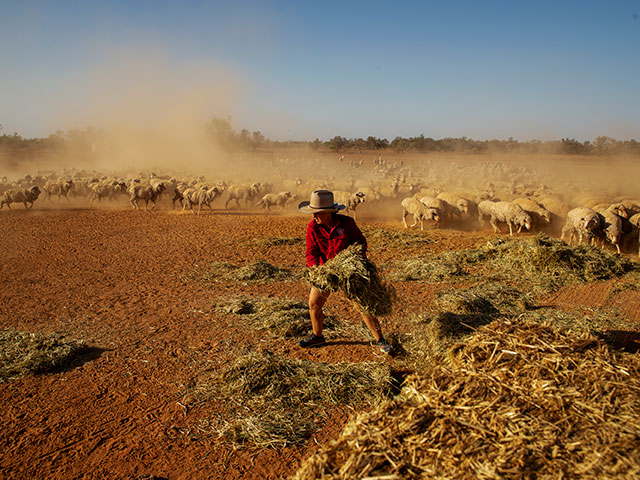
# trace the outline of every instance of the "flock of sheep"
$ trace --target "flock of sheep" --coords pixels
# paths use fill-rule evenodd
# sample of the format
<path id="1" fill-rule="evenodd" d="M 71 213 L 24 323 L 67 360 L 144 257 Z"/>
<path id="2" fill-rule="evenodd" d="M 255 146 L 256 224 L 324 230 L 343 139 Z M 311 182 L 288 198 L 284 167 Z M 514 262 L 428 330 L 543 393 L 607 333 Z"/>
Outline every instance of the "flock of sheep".
<path id="1" fill-rule="evenodd" d="M 586 188 L 578 188 L 580 194 L 569 197 L 548 186 L 544 181 L 551 180 L 530 168 L 510 163 L 481 161 L 470 165 L 455 162 L 439 163 L 428 160 L 406 167 L 403 161 L 388 161 L 378 157 L 369 166 L 361 160 L 345 162 L 342 156 L 336 163 L 317 160 L 307 163 L 285 159 L 273 162 L 269 174 L 260 174 L 261 181 L 209 181 L 204 177 L 157 175 L 151 172 L 120 176 L 99 176 L 95 172 L 71 171 L 39 173 L 34 177 L 27 175 L 11 183 L 4 177 L 0 177 L 0 208 L 21 202 L 29 210 L 41 195 L 45 201 L 57 202 L 84 199 L 90 206 L 126 198 L 133 209 L 140 209 L 143 201 L 145 209 L 154 209 L 158 201 L 163 198 L 167 208 L 181 208 L 199 214 L 205 206 L 212 210 L 216 199 L 225 208 L 292 209 L 296 202 L 308 199 L 311 191 L 320 188 L 332 189 L 336 202 L 346 205 L 346 213 L 355 216 L 359 207 L 376 218 L 395 216 L 402 212 L 402 222 L 405 228 L 429 225 L 471 229 L 485 228 L 487 220 L 496 233 L 505 225 L 510 235 L 524 231 L 540 231 L 559 236 L 570 243 L 587 241 L 601 246 L 608 244 L 619 253 L 634 244 L 639 251 L 640 203 L 628 195 L 610 194 L 602 198 L 585 195 Z M 319 175 L 303 180 L 304 173 L 310 171 Z M 410 215 L 414 219 L 410 225 L 406 220 Z M 305 167 L 295 171 L 295 165 Z"/>

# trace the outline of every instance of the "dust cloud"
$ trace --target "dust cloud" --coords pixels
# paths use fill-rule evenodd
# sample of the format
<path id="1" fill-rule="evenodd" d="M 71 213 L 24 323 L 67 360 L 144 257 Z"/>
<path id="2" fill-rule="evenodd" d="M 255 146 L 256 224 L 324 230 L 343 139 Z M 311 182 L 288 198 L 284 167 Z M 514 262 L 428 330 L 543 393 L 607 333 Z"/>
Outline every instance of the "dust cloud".
<path id="1" fill-rule="evenodd" d="M 390 190 L 396 182 L 398 190 L 382 202 L 368 201 L 361 209 L 374 215 L 397 218 L 401 199 L 421 191 L 449 191 L 477 199 L 483 195 L 508 200 L 521 196 L 556 195 L 571 204 L 581 204 L 586 196 L 614 199 L 619 197 L 640 198 L 637 183 L 640 167 L 636 158 L 601 156 L 517 154 L 396 153 L 392 151 L 335 153 L 314 151 L 307 147 L 234 151 L 215 143 L 207 122 L 214 118 L 232 116 L 243 95 L 250 87 L 240 73 L 224 66 L 194 60 L 172 61 L 155 52 L 126 50 L 113 53 L 87 71 L 69 75 L 61 89 L 49 93 L 53 99 L 49 120 L 52 131 L 60 129 L 84 138 L 81 148 L 51 149 L 36 156 L 22 156 L 9 162 L 0 157 L 1 174 L 15 176 L 73 169 L 130 179 L 140 173 L 147 177 L 151 172 L 177 177 L 202 176 L 211 181 L 270 183 L 274 191 L 291 190 L 295 195 L 294 200 L 306 200 L 313 189 L 317 187 L 352 192 L 368 188 Z"/>
<path id="2" fill-rule="evenodd" d="M 32 173 L 37 169 L 56 171 L 66 168 L 87 169 L 112 172 L 127 171 L 133 169 L 143 170 L 190 171 L 205 175 L 212 174 L 226 163 L 226 154 L 213 140 L 206 127 L 211 118 L 231 116 L 244 85 L 240 74 L 227 67 L 196 61 L 170 61 L 163 55 L 147 51 L 126 50 L 111 53 L 98 64 L 86 71 L 67 76 L 59 90 L 47 93 L 52 99 L 47 121 L 52 132 L 56 131 L 85 136 L 83 148 L 67 148 L 65 153 L 48 151 L 36 158 L 26 158 L 18 165 L 10 165 L 18 174 Z M 87 133 L 89 125 L 98 135 Z"/>

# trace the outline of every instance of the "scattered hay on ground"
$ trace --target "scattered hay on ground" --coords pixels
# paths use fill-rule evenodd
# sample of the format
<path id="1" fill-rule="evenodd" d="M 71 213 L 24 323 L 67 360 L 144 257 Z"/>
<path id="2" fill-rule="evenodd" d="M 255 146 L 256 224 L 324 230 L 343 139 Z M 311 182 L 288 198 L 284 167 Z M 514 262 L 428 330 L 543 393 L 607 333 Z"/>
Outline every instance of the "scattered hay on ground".
<path id="1" fill-rule="evenodd" d="M 539 294 L 554 290 L 571 283 L 595 281 L 619 277 L 638 269 L 638 264 L 606 250 L 584 244 L 570 246 L 560 240 L 554 240 L 542 234 L 535 237 L 502 239 L 498 238 L 490 241 L 480 248 L 448 252 L 409 259 L 395 264 L 389 278 L 400 281 L 455 281 L 466 275 L 471 275 L 471 269 L 483 266 L 485 277 L 531 285 L 532 290 Z"/>
<path id="2" fill-rule="evenodd" d="M 369 244 L 373 245 L 377 248 L 405 248 L 420 247 L 433 244 L 434 240 L 425 232 L 388 230 L 370 229 L 363 229 L 363 232 L 366 237 Z"/>
<path id="3" fill-rule="evenodd" d="M 512 318 L 521 314 L 533 305 L 529 296 L 514 288 L 494 283 L 487 283 L 461 290 L 449 289 L 438 293 L 435 302 L 440 312 L 429 314 L 420 314 L 409 319 L 409 330 L 403 348 L 407 353 L 405 360 L 414 371 L 421 371 L 427 368 L 440 357 L 446 354 L 455 343 L 472 334 L 476 329 L 497 319 L 507 317 Z"/>
<path id="4" fill-rule="evenodd" d="M 458 313 L 446 312 L 417 314 L 406 319 L 407 331 L 400 342 L 405 353 L 402 357 L 403 362 L 414 372 L 422 372 L 434 363 L 443 361 L 453 345 L 462 342 L 479 328 L 495 320 L 507 318 L 519 322 L 535 323 L 551 325 L 558 329 L 593 335 L 603 339 L 612 345 L 616 343 L 608 338 L 611 331 L 635 331 L 638 325 L 614 307 L 590 308 L 582 307 L 576 311 L 567 311 L 552 307 L 529 307 L 527 295 L 522 300 L 515 295 L 513 308 L 509 307 L 509 302 L 503 300 L 488 308 L 488 313 Z M 471 307 L 463 305 L 459 310 L 455 301 L 452 310 L 463 311 L 476 311 L 487 305 L 482 301 L 475 305 L 472 297 Z"/>
<path id="5" fill-rule="evenodd" d="M 274 337 L 295 337 L 304 335 L 310 330 L 311 324 L 308 305 L 302 301 L 276 297 L 262 297 L 258 298 L 240 297 L 232 297 L 217 304 L 216 309 L 228 313 L 242 315 L 252 328 L 263 331 Z M 326 317 L 325 329 L 332 330 L 335 326 L 331 318 Z"/>
<path id="6" fill-rule="evenodd" d="M 252 329 L 266 332 L 274 338 L 298 337 L 308 334 L 311 329 L 311 323 L 308 304 L 304 301 L 278 297 L 261 297 L 233 296 L 217 303 L 213 308 L 224 313 L 241 315 Z M 368 330 L 354 323 L 341 321 L 328 314 L 324 319 L 323 328 L 330 333 L 342 335 L 355 335 L 362 336 L 368 334 Z"/>
<path id="7" fill-rule="evenodd" d="M 205 282 L 217 282 L 230 280 L 241 282 L 261 282 L 291 280 L 297 278 L 290 270 L 277 267 L 263 260 L 257 262 L 243 266 L 232 265 L 226 262 L 213 262 L 206 268 L 192 274 L 188 279 Z"/>
<path id="8" fill-rule="evenodd" d="M 384 282 L 375 264 L 367 259 L 363 253 L 361 245 L 354 244 L 341 252 L 322 266 L 307 269 L 305 276 L 307 281 L 313 286 L 321 290 L 335 291 L 342 290 L 348 299 L 354 302 L 361 311 L 374 316 L 383 316 L 391 313 L 393 300 L 395 296 L 393 287 Z"/>
<path id="9" fill-rule="evenodd" d="M 629 317 L 625 315 L 615 307 L 608 307 L 592 308 L 582 307 L 576 311 L 566 311 L 555 308 L 544 307 L 538 309 L 525 312 L 521 314 L 518 318 L 524 321 L 551 324 L 558 328 L 581 333 L 589 333 L 598 336 L 609 330 L 622 329 L 633 329 L 637 328 L 637 323 L 632 321 Z"/>
<path id="10" fill-rule="evenodd" d="M 441 361 L 446 354 L 456 342 L 460 341 L 462 337 L 470 335 L 480 325 L 488 323 L 487 318 L 474 315 L 467 316 L 443 313 L 437 314 L 422 313 L 411 316 L 407 320 L 409 331 L 404 334 L 399 342 L 402 346 L 400 360 L 404 363 L 406 368 L 414 372 L 428 369 L 435 363 Z"/>
<path id="11" fill-rule="evenodd" d="M 550 291 L 570 283 L 597 281 L 620 277 L 626 273 L 637 269 L 637 264 L 622 256 L 618 256 L 607 250 L 584 244 L 570 246 L 560 240 L 552 239 L 544 235 L 522 239 L 499 240 L 491 242 L 485 247 L 491 254 L 490 264 L 506 278 L 525 279 L 534 284 L 540 291 Z"/>
<path id="12" fill-rule="evenodd" d="M 268 237 L 266 238 L 259 238 L 252 240 L 252 243 L 259 246 L 264 246 L 269 247 L 274 246 L 305 245 L 305 238 L 301 237 Z"/>
<path id="13" fill-rule="evenodd" d="M 394 262 L 389 275 L 390 279 L 396 281 L 418 281 L 435 282 L 456 281 L 463 278 L 467 279 L 471 274 L 468 267 L 475 263 L 481 262 L 486 256 L 486 252 L 482 250 L 472 249 L 467 250 L 442 252 L 438 254 L 427 255 L 411 258 L 401 261 Z"/>
<path id="14" fill-rule="evenodd" d="M 640 290 L 640 269 L 627 273 L 620 282 L 618 282 L 613 286 L 612 293 L 616 292 L 629 291 L 636 291 Z"/>
<path id="15" fill-rule="evenodd" d="M 210 423 L 221 437 L 225 438 L 237 446 L 253 446 L 259 448 L 281 448 L 299 443 L 309 438 L 327 416 L 327 407 L 340 405 L 354 407 L 365 407 L 378 404 L 390 395 L 392 382 L 389 366 L 377 363 L 345 363 L 329 364 L 303 360 L 295 360 L 263 352 L 252 352 L 241 357 L 221 375 L 201 380 L 194 388 L 193 394 L 200 402 L 211 401 L 225 402 L 231 412 L 222 419 Z"/>
<path id="16" fill-rule="evenodd" d="M 450 289 L 438 292 L 435 301 L 438 308 L 442 311 L 462 315 L 481 315 L 494 317 L 498 315 L 515 315 L 531 307 L 533 302 L 529 294 L 524 294 L 515 288 L 491 282 L 464 289 L 454 290 Z"/>
<path id="17" fill-rule="evenodd" d="M 28 374 L 52 372 L 69 365 L 81 354 L 89 350 L 89 347 L 82 342 L 65 342 L 60 335 L 47 335 L 24 332 L 13 329 L 0 330 L 0 382 L 10 378 Z"/>
<path id="18" fill-rule="evenodd" d="M 456 348 L 448 364 L 436 364 L 430 371 L 407 380 L 400 396 L 379 406 L 346 426 L 338 439 L 320 448 L 319 452 L 304 462 L 294 478 L 298 480 L 324 478 L 431 478 L 435 479 L 528 478 L 632 479 L 640 476 L 640 420 L 637 415 L 640 404 L 640 360 L 636 355 L 611 352 L 603 342 L 587 334 L 578 335 L 537 323 L 500 320 L 481 328 Z"/>

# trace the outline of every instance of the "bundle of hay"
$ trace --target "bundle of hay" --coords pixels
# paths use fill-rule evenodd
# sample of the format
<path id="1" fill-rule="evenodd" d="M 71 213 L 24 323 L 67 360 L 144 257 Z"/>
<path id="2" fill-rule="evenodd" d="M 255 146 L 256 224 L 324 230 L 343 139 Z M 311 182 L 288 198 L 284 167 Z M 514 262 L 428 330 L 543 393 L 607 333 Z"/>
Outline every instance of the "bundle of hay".
<path id="1" fill-rule="evenodd" d="M 353 301 L 361 311 L 369 315 L 380 316 L 391 313 L 394 294 L 394 289 L 383 281 L 374 263 L 368 260 L 364 254 L 362 245 L 354 244 L 347 248 L 323 265 L 308 269 L 306 273 L 306 279 L 313 286 L 324 291 L 343 291 L 347 298 Z"/>
<path id="2" fill-rule="evenodd" d="M 400 396 L 347 425 L 339 437 L 303 463 L 295 479 L 375 478 L 491 479 L 550 478 L 631 479 L 640 477 L 640 420 L 637 415 L 640 404 L 640 361 L 636 355 L 610 352 L 604 343 L 586 334 L 563 333 L 548 325 L 496 321 L 480 329 L 455 351 L 449 365 L 435 365 L 430 373 L 408 379 Z"/>

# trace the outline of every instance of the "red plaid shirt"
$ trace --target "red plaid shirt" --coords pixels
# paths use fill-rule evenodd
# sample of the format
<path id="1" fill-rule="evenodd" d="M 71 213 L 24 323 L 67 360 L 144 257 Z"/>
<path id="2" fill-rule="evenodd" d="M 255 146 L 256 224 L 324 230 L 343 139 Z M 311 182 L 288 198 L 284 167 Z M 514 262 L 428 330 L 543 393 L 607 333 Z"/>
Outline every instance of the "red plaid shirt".
<path id="1" fill-rule="evenodd" d="M 322 265 L 328 260 L 336 256 L 338 253 L 354 243 L 362 244 L 366 254 L 367 243 L 364 236 L 352 218 L 344 215 L 334 214 L 334 224 L 331 228 L 326 225 L 319 225 L 313 220 L 308 224 L 306 236 L 306 259 L 308 267 Z"/>

